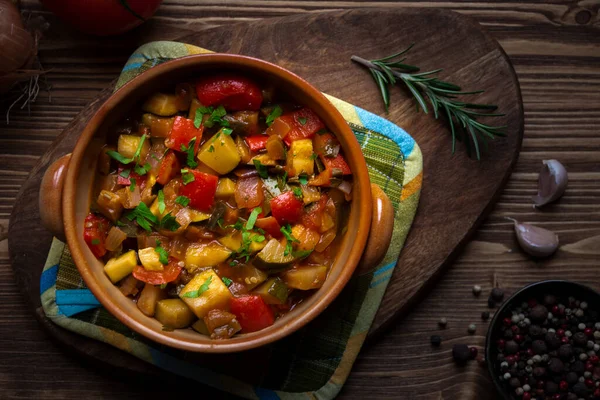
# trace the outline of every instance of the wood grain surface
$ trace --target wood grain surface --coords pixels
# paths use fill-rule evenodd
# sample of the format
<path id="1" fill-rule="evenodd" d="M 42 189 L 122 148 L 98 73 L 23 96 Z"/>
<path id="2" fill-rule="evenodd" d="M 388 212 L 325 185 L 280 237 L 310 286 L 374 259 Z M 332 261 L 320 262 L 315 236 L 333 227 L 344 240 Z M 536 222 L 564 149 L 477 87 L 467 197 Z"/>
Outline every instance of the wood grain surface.
<path id="1" fill-rule="evenodd" d="M 17 193 L 27 174 L 55 137 L 90 100 L 117 75 L 128 54 L 140 43 L 157 38 L 172 39 L 180 35 L 182 29 L 196 30 L 243 20 L 313 11 L 361 6 L 425 6 L 451 8 L 476 18 L 497 38 L 511 57 L 519 76 L 525 105 L 525 142 L 519 163 L 493 212 L 452 268 L 419 305 L 363 350 L 342 392 L 342 397 L 356 398 L 368 395 L 379 398 L 491 398 L 486 371 L 473 363 L 462 370 L 453 366 L 448 355 L 451 344 L 460 341 L 482 347 L 485 325 L 479 322 L 476 336 L 466 336 L 466 324 L 477 321 L 486 299 L 473 299 L 469 289 L 475 282 L 489 289 L 495 282 L 511 291 L 529 282 L 550 277 L 561 277 L 600 286 L 598 267 L 600 236 L 600 215 L 598 206 L 600 194 L 600 137 L 597 126 L 600 121 L 600 77 L 597 2 L 554 2 L 545 4 L 446 2 L 429 3 L 327 2 L 200 2 L 165 2 L 154 20 L 117 41 L 87 37 L 73 32 L 45 13 L 52 25 L 42 45 L 41 58 L 46 68 L 53 68 L 47 78 L 53 85 L 51 102 L 42 95 L 29 114 L 25 110 L 12 113 L 11 125 L 1 127 L 0 217 L 5 226 Z M 57 350 L 40 331 L 17 291 L 8 262 L 6 242 L 2 242 L 0 268 L 2 290 L 0 294 L 5 311 L 1 320 L 0 365 L 2 398 L 62 398 L 75 395 L 86 398 L 124 398 L 151 397 L 174 390 L 172 385 L 140 383 L 138 377 L 110 377 L 110 372 L 86 365 Z M 563 245 L 554 259 L 534 263 L 519 253 L 509 224 L 503 220 L 503 216 L 514 216 L 558 231 Z M 566 195 L 559 203 L 542 211 L 532 210 L 529 198 L 535 191 L 535 182 L 540 163 L 543 158 L 559 158 L 570 172 L 570 185 Z M 436 320 L 445 315 L 451 322 L 443 334 L 445 341 L 440 351 L 431 349 L 425 337 L 437 331 Z M 43 12 L 36 1 L 24 1 L 24 7 L 35 15 Z M 202 18 L 188 19 L 192 10 Z M 210 391 L 202 387 L 202 393 L 210 395 Z"/>

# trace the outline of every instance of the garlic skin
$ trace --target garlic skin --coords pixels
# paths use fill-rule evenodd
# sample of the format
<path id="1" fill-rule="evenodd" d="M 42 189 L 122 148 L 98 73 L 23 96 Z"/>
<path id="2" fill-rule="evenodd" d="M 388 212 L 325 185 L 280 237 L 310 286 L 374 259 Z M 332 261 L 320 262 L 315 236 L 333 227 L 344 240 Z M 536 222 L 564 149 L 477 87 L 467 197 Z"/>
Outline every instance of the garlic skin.
<path id="1" fill-rule="evenodd" d="M 558 235 L 549 230 L 525 223 L 521 223 L 511 218 L 507 218 L 514 223 L 514 229 L 520 246 L 524 252 L 531 256 L 540 258 L 552 255 L 557 249 L 559 245 Z"/>
<path id="2" fill-rule="evenodd" d="M 538 194 L 532 198 L 535 207 L 541 207 L 554 201 L 561 197 L 564 193 L 568 183 L 568 173 L 562 164 L 556 160 L 543 160 L 543 165 L 538 178 Z"/>

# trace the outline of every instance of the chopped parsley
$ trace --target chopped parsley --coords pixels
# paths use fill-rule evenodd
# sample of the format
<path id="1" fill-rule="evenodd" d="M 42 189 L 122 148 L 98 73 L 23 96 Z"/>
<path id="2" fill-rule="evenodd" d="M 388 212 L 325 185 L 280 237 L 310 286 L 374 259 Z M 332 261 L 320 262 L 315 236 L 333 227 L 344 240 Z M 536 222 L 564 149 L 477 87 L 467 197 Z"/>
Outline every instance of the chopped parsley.
<path id="1" fill-rule="evenodd" d="M 135 172 L 139 175 L 144 175 L 152 168 L 150 164 L 148 163 L 146 163 L 142 166 L 136 164 L 134 168 Z"/>
<path id="2" fill-rule="evenodd" d="M 254 226 L 259 214 L 263 212 L 261 207 L 255 207 L 252 211 L 246 223 L 245 227 L 247 230 L 251 230 L 255 227 Z"/>
<path id="3" fill-rule="evenodd" d="M 101 239 L 95 238 L 93 240 L 92 238 L 91 244 L 94 245 L 99 245 L 101 241 L 99 240 Z"/>
<path id="4" fill-rule="evenodd" d="M 175 203 L 182 205 L 184 207 L 188 206 L 191 200 L 186 196 L 180 195 L 175 199 Z"/>
<path id="5" fill-rule="evenodd" d="M 266 120 L 266 124 L 269 126 L 273 123 L 275 119 L 282 115 L 282 111 L 283 112 L 280 106 L 278 105 L 275 106 L 275 107 L 267 117 Z"/>
<path id="6" fill-rule="evenodd" d="M 299 242 L 299 240 L 295 238 L 292 234 L 292 230 L 291 226 L 288 224 L 286 225 L 281 227 L 280 230 L 286 239 L 286 247 L 284 252 L 284 256 L 286 256 L 292 253 L 293 249 L 292 244 L 294 242 Z"/>
<path id="7" fill-rule="evenodd" d="M 323 128 L 316 132 L 317 134 L 322 135 L 328 133 L 327 129 L 325 129 Z"/>
<path id="8" fill-rule="evenodd" d="M 211 144 L 209 148 L 208 147 L 208 152 L 212 152 L 211 153 L 215 151 L 213 150 L 215 150 L 213 145 Z"/>
<path id="9" fill-rule="evenodd" d="M 147 136 L 146 134 L 143 134 L 138 144 L 138 146 L 135 153 L 134 152 L 133 160 L 135 160 L 139 161 L 139 159 L 143 145 Z"/>
<path id="10" fill-rule="evenodd" d="M 253 162 L 257 170 L 260 177 L 266 179 L 268 178 L 268 172 L 267 167 L 260 162 L 260 160 L 254 159 Z"/>
<path id="11" fill-rule="evenodd" d="M 298 259 L 302 259 L 307 257 L 314 251 L 312 250 L 299 250 L 301 251 L 292 252 L 292 254 L 294 257 Z"/>
<path id="12" fill-rule="evenodd" d="M 306 175 L 304 174 L 303 174 L 298 177 L 299 181 L 302 185 L 307 185 L 308 183 L 308 179 Z"/>
<path id="13" fill-rule="evenodd" d="M 189 172 L 189 170 L 187 169 L 182 169 L 181 171 L 183 184 L 186 185 L 194 181 L 195 181 L 195 177 L 193 173 Z"/>
<path id="14" fill-rule="evenodd" d="M 163 190 L 159 190 L 158 193 L 157 199 L 158 203 L 158 209 L 161 214 L 164 213 L 166 206 L 164 200 L 164 194 Z"/>
<path id="15" fill-rule="evenodd" d="M 160 289 L 165 289 L 167 287 L 167 283 L 163 283 L 159 285 Z"/>
<path id="16" fill-rule="evenodd" d="M 155 224 L 158 223 L 158 219 L 143 202 L 140 202 L 137 207 L 126 215 L 126 218 L 130 221 L 135 220 L 139 226 L 147 231 L 151 231 L 151 224 Z"/>
<path id="17" fill-rule="evenodd" d="M 310 158 L 312 161 L 316 160 L 318 158 L 318 154 L 314 153 L 313 153 Z"/>
<path id="18" fill-rule="evenodd" d="M 129 178 L 131 171 L 130 169 L 124 169 L 119 175 L 124 178 L 126 179 Z"/>
<path id="19" fill-rule="evenodd" d="M 294 196 L 298 198 L 298 199 L 302 199 L 302 190 L 298 187 L 293 187 L 292 189 Z"/>
<path id="20" fill-rule="evenodd" d="M 194 127 L 199 128 L 202 123 L 203 117 L 205 114 L 210 116 L 204 121 L 203 125 L 208 128 L 210 128 L 217 124 L 221 126 L 229 126 L 229 122 L 223 119 L 226 114 L 225 108 L 221 105 L 215 109 L 212 107 L 208 107 L 200 106 L 196 111 L 194 122 Z"/>
<path id="21" fill-rule="evenodd" d="M 136 185 L 136 179 L 134 178 L 130 178 L 130 184 L 129 188 L 130 192 L 134 192 Z"/>
<path id="22" fill-rule="evenodd" d="M 297 121 L 302 125 L 305 125 L 307 122 L 307 118 L 303 117 L 299 117 L 298 119 L 297 117 Z"/>
<path id="23" fill-rule="evenodd" d="M 119 153 L 118 152 L 113 150 L 110 150 L 105 153 L 110 156 L 110 157 L 123 164 L 128 164 L 132 162 L 133 160 L 133 158 L 127 158 L 123 156 Z"/>
<path id="24" fill-rule="evenodd" d="M 210 284 L 212 280 L 212 276 L 211 274 L 205 281 L 197 290 L 189 291 L 183 294 L 182 297 L 191 298 L 197 298 L 209 289 Z"/>
<path id="25" fill-rule="evenodd" d="M 287 176 L 288 174 L 286 170 L 282 176 L 281 175 L 277 176 L 277 188 L 281 191 L 283 191 L 285 188 L 287 184 Z"/>
<path id="26" fill-rule="evenodd" d="M 164 265 L 168 264 L 168 257 L 169 255 L 167 251 L 161 246 L 160 245 L 160 241 L 155 249 L 154 248 L 155 252 L 159 255 L 159 261 Z"/>
<path id="27" fill-rule="evenodd" d="M 197 139 L 198 138 L 194 137 L 189 142 L 187 146 L 183 144 L 180 146 L 181 151 L 187 153 L 186 165 L 187 164 L 189 168 L 194 168 L 199 165 L 198 164 L 195 160 L 195 144 Z"/>
<path id="28" fill-rule="evenodd" d="M 223 277 L 221 278 L 223 282 L 227 287 L 232 286 L 230 285 L 234 282 L 232 280 L 226 277 Z"/>
<path id="29" fill-rule="evenodd" d="M 177 222 L 175 217 L 169 212 L 161 219 L 159 225 L 159 229 L 163 229 L 173 231 L 173 232 L 178 230 L 179 229 L 181 225 Z"/>

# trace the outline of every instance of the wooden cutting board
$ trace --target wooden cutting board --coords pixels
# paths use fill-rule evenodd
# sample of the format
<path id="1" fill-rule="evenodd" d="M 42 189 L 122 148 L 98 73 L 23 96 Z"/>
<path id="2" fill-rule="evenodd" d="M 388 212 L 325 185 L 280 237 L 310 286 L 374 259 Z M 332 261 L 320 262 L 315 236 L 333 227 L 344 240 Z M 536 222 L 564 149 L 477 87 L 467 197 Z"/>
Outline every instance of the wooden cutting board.
<path id="1" fill-rule="evenodd" d="M 480 26 L 469 18 L 450 11 L 431 9 L 365 9 L 301 15 L 244 23 L 202 31 L 178 40 L 220 52 L 249 55 L 276 63 L 298 74 L 323 91 L 385 117 L 408 131 L 421 147 L 424 160 L 423 190 L 416 218 L 369 335 L 382 332 L 385 326 L 410 308 L 442 274 L 492 208 L 517 159 L 523 135 L 523 111 L 519 86 L 512 66 L 497 42 L 484 32 Z M 413 42 L 417 44 L 409 54 L 407 62 L 421 67 L 423 71 L 444 67 L 442 78 L 458 84 L 466 90 L 486 90 L 483 94 L 471 96 L 474 101 L 497 104 L 504 116 L 491 121 L 507 127 L 507 137 L 491 143 L 481 162 L 468 158 L 460 143 L 456 154 L 452 155 L 449 131 L 444 124 L 415 110 L 415 103 L 404 89 L 391 89 L 392 106 L 386 115 L 378 91 L 368 71 L 349 61 L 353 53 L 368 59 L 383 57 L 403 49 Z M 51 146 L 33 170 L 21 190 L 11 216 L 9 234 L 9 250 L 17 281 L 35 311 L 35 315 L 51 336 L 68 348 L 110 367 L 120 367 L 132 372 L 157 373 L 156 369 L 110 346 L 69 332 L 52 324 L 42 312 L 39 295 L 39 278 L 51 241 L 50 235 L 39 225 L 38 190 L 42 175 L 50 163 L 73 148 L 80 132 L 97 108 L 113 92 L 110 86 L 80 113 Z"/>

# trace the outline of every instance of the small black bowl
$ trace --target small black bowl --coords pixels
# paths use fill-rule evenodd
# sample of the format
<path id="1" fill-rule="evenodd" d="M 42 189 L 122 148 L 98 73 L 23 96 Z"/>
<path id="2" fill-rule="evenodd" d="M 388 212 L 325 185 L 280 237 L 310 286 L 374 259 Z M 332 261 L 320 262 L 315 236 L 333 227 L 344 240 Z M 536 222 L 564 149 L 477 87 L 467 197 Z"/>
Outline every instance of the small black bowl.
<path id="1" fill-rule="evenodd" d="M 596 291 L 584 285 L 568 281 L 556 280 L 547 280 L 534 283 L 524 287 L 516 292 L 509 298 L 504 303 L 497 311 L 489 326 L 486 339 L 485 352 L 486 361 L 489 373 L 499 395 L 506 400 L 514 400 L 518 398 L 509 394 L 503 384 L 499 379 L 500 372 L 497 360 L 497 352 L 494 345 L 497 341 L 503 318 L 512 316 L 511 309 L 517 307 L 532 298 L 536 299 L 549 294 L 559 297 L 574 297 L 578 300 L 588 302 L 588 309 L 600 310 L 600 294 Z"/>

